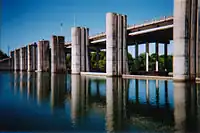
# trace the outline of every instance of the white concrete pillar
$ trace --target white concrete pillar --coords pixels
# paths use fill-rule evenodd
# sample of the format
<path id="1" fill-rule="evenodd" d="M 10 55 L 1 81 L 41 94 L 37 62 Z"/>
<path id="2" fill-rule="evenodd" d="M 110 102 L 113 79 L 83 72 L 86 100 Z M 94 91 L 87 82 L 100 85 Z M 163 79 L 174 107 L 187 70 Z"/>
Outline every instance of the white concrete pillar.
<path id="1" fill-rule="evenodd" d="M 135 63 L 136 67 L 136 72 L 139 68 L 139 64 L 138 60 L 139 52 L 139 44 L 136 43 L 135 46 L 135 57 L 136 65 Z"/>
<path id="2" fill-rule="evenodd" d="M 27 47 L 24 47 L 20 48 L 20 71 L 26 71 L 27 69 Z"/>
<path id="3" fill-rule="evenodd" d="M 65 40 L 64 36 L 57 36 L 53 35 L 52 38 L 51 56 L 51 71 L 52 73 L 56 73 L 65 72 L 66 70 L 66 59 L 64 50 L 64 46 Z"/>
<path id="4" fill-rule="evenodd" d="M 146 46 L 146 72 L 149 72 L 149 43 L 147 41 Z"/>
<path id="5" fill-rule="evenodd" d="M 189 60 L 189 56 L 188 52 L 186 52 L 189 48 L 189 29 L 190 21 L 189 16 L 191 15 L 187 12 L 190 10 L 189 4 L 189 0 L 174 0 L 174 20 L 173 37 L 174 41 L 173 56 L 173 76 L 174 80 L 183 80 L 181 81 L 188 79 L 188 74 Z"/>
<path id="6" fill-rule="evenodd" d="M 72 72 L 70 73 L 75 74 L 80 74 L 81 70 L 80 65 L 81 64 L 80 59 L 81 53 L 80 46 L 81 48 L 80 43 L 81 43 L 80 36 L 80 31 L 81 31 L 80 27 L 73 27 L 71 30 L 72 41 L 71 56 L 72 54 L 71 59 L 71 63 L 72 67 L 71 65 Z"/>
<path id="7" fill-rule="evenodd" d="M 186 85 L 185 83 L 175 82 L 174 83 L 174 117 L 175 125 L 175 129 L 177 132 L 175 133 L 180 133 L 184 132 L 184 129 L 186 125 L 186 92 L 185 94 L 186 90 Z"/>
<path id="8" fill-rule="evenodd" d="M 40 72 L 46 72 L 50 70 L 49 54 L 49 41 L 41 40 L 43 41 L 39 41 L 38 43 L 37 58 L 37 71 Z"/>
<path id="9" fill-rule="evenodd" d="M 164 67 L 166 72 L 168 72 L 168 44 L 166 42 L 164 45 Z"/>
<path id="10" fill-rule="evenodd" d="M 156 53 L 156 65 L 155 63 L 156 67 L 156 72 L 160 71 L 159 70 L 159 43 L 157 41 L 155 45 Z"/>
<path id="11" fill-rule="evenodd" d="M 123 72 L 124 73 L 127 73 L 128 70 L 126 69 L 127 67 L 126 61 L 127 61 L 126 34 L 127 32 L 125 28 L 126 28 L 127 22 L 126 15 L 122 15 L 114 13 L 107 13 L 106 16 L 106 57 L 106 70 L 107 76 L 121 76 Z"/>
<path id="12" fill-rule="evenodd" d="M 36 70 L 36 49 L 37 45 L 35 44 L 31 44 L 27 46 L 27 55 L 28 53 L 27 58 L 28 56 L 27 63 L 28 61 L 27 65 L 28 63 L 27 71 L 31 72 Z"/>
<path id="13" fill-rule="evenodd" d="M 117 74 L 117 14 L 113 13 L 107 13 L 106 16 L 106 72 L 108 76 L 116 76 Z"/>

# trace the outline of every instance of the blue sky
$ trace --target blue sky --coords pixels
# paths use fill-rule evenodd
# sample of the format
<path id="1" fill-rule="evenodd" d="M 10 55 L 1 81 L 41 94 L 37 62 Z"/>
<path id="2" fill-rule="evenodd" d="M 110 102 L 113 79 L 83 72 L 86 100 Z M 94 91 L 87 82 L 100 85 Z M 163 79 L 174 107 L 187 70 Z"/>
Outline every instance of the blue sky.
<path id="1" fill-rule="evenodd" d="M 59 35 L 65 35 L 65 41 L 71 40 L 71 27 L 74 26 L 74 15 L 75 17 L 75 26 L 85 26 L 90 28 L 90 35 L 105 31 L 105 14 L 108 12 L 115 12 L 128 15 L 128 24 L 140 24 L 147 20 L 159 19 L 164 16 L 173 16 L 173 0 L 1 0 L 1 4 L 2 8 L 0 8 L 2 13 L 1 18 L 0 45 L 0 49 L 3 49 L 4 52 L 7 52 L 7 48 L 9 45 L 11 50 L 28 44 L 43 39 L 51 40 L 51 36 L 54 34 Z M 144 52 L 144 44 L 139 47 L 140 51 L 139 53 Z M 150 48 L 150 52 L 155 52 L 153 43 Z M 172 53 L 172 43 L 169 46 L 169 52 Z M 163 45 L 159 45 L 161 46 L 159 50 L 163 53 Z M 134 49 L 130 47 L 128 52 L 134 52 Z M 62 33 L 60 27 L 60 23 L 63 23 Z"/>

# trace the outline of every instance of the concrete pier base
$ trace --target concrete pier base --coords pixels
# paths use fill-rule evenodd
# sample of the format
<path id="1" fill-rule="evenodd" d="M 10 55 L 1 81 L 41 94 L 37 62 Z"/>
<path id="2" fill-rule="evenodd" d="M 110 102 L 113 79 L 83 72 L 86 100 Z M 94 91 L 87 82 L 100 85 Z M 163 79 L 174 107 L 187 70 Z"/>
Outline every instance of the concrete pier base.
<path id="1" fill-rule="evenodd" d="M 14 70 L 14 51 L 12 51 L 10 52 L 10 56 L 11 60 L 10 58 L 10 64 L 9 64 L 11 72 L 12 71 Z"/>
<path id="2" fill-rule="evenodd" d="M 20 49 L 16 49 L 14 52 L 14 69 L 15 71 L 19 71 L 20 69 Z"/>
<path id="3" fill-rule="evenodd" d="M 106 52 L 107 50 L 106 57 L 106 70 L 107 76 L 121 76 L 123 72 L 124 73 L 127 73 L 127 63 L 126 65 L 127 57 L 127 53 L 126 38 L 127 40 L 126 33 L 127 32 L 126 30 L 127 22 L 126 15 L 122 15 L 114 13 L 107 13 L 106 16 Z"/>
<path id="4" fill-rule="evenodd" d="M 45 40 L 40 41 L 38 43 L 37 58 L 37 71 L 40 72 L 48 72 L 50 70 L 49 55 L 49 41 Z"/>
<path id="5" fill-rule="evenodd" d="M 27 59 L 28 65 L 27 70 L 28 72 L 32 72 L 36 70 L 36 56 L 37 58 L 36 54 L 36 50 L 37 46 L 35 42 L 34 44 L 31 44 L 27 46 L 27 52 L 28 50 L 27 54 L 28 53 L 27 57 L 28 55 L 28 61 Z"/>
<path id="6" fill-rule="evenodd" d="M 53 34 L 52 38 L 52 42 L 51 55 L 51 72 L 54 73 L 66 72 L 66 59 L 64 50 L 64 46 L 65 40 L 64 36 L 54 36 Z"/>

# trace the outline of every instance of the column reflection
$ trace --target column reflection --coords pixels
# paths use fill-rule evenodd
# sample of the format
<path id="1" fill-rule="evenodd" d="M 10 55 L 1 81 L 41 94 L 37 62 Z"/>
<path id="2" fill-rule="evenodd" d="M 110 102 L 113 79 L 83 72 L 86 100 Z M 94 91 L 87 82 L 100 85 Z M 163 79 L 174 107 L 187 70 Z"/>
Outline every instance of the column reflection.
<path id="1" fill-rule="evenodd" d="M 41 72 L 37 72 L 37 101 L 38 105 L 41 105 L 42 101 L 47 100 L 49 100 L 49 97 L 48 99 L 50 92 L 50 74 L 48 73 Z"/>
<path id="2" fill-rule="evenodd" d="M 36 95 L 36 73 L 34 72 L 28 72 L 27 79 L 27 98 L 29 101 L 31 97 L 32 98 L 35 99 Z"/>
<path id="3" fill-rule="evenodd" d="M 66 86 L 65 81 L 66 83 L 66 75 L 64 74 L 56 74 L 52 73 L 51 76 L 51 107 L 53 111 L 55 107 L 60 108 L 64 108 L 65 104 L 64 102 L 65 98 L 66 90 L 65 91 Z"/>
<path id="4" fill-rule="evenodd" d="M 126 88 L 125 87 L 127 87 L 127 85 L 126 84 L 124 88 L 123 85 L 123 82 L 127 82 L 121 78 L 115 78 L 110 77 L 106 78 L 106 127 L 107 131 L 111 132 L 116 131 L 122 130 L 124 127 L 125 123 L 124 119 L 126 118 L 126 110 L 128 97 L 127 92 L 128 92 Z"/>

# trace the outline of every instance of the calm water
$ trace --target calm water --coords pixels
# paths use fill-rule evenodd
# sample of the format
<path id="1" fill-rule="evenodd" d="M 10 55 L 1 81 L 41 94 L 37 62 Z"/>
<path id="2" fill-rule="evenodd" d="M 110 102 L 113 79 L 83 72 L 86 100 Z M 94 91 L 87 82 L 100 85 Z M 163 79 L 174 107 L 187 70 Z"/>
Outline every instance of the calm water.
<path id="1" fill-rule="evenodd" d="M 1 131 L 22 131 L 26 132 L 35 131 L 71 132 L 136 132 L 134 133 L 143 132 L 200 132 L 200 86 L 196 84 L 173 83 L 172 81 L 141 80 L 114 78 L 92 78 L 74 75 L 51 75 L 47 73 L 18 73 L 0 72 L 0 127 Z"/>

